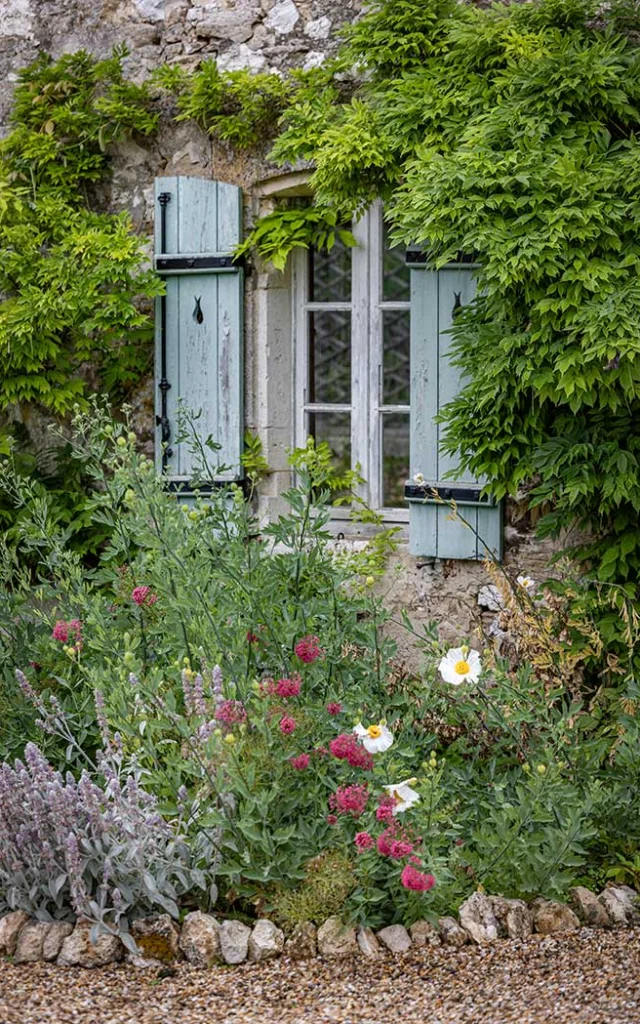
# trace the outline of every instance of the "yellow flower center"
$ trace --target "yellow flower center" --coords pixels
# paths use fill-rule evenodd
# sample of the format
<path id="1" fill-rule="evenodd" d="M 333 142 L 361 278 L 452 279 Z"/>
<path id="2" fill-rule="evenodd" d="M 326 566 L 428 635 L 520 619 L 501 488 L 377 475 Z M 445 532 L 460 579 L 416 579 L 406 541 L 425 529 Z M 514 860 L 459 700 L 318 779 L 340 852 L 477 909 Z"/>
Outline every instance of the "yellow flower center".
<path id="1" fill-rule="evenodd" d="M 382 729 L 380 725 L 370 725 L 367 729 L 368 736 L 372 739 L 378 739 L 382 734 Z"/>
<path id="2" fill-rule="evenodd" d="M 455 664 L 454 669 L 455 672 L 460 675 L 467 675 L 470 671 L 470 667 L 469 663 L 465 660 L 460 660 Z"/>
<path id="3" fill-rule="evenodd" d="M 398 804 L 403 802 L 403 798 L 396 789 L 391 792 L 391 795 L 395 803 Z"/>

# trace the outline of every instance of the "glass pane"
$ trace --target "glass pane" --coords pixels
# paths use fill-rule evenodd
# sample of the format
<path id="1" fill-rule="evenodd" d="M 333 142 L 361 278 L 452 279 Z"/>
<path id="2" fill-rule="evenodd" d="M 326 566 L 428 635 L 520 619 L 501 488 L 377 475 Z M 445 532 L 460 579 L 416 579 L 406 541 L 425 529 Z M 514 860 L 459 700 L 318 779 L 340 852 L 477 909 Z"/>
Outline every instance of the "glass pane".
<path id="1" fill-rule="evenodd" d="M 383 277 L 383 301 L 410 301 L 410 270 L 405 264 L 406 246 L 391 247 L 388 237 L 389 233 L 387 224 L 385 222 L 384 230 Z"/>
<path id="2" fill-rule="evenodd" d="M 310 250 L 309 255 L 309 300 L 315 302 L 351 301 L 351 248 L 337 238 L 331 252 Z"/>
<path id="3" fill-rule="evenodd" d="M 320 412 L 308 414 L 308 434 L 314 437 L 316 444 L 323 441 L 328 443 L 333 453 L 333 462 L 337 471 L 343 473 L 351 468 L 351 413 Z"/>
<path id="4" fill-rule="evenodd" d="M 347 311 L 309 312 L 309 403 L 351 404 L 351 313 Z"/>
<path id="5" fill-rule="evenodd" d="M 409 414 L 383 414 L 382 426 L 383 434 L 382 444 L 383 498 L 383 506 L 388 508 L 397 507 L 407 507 L 404 498 L 404 486 L 409 476 L 409 455 L 410 451 Z"/>
<path id="6" fill-rule="evenodd" d="M 410 403 L 410 310 L 383 310 L 383 404 L 401 405 Z"/>

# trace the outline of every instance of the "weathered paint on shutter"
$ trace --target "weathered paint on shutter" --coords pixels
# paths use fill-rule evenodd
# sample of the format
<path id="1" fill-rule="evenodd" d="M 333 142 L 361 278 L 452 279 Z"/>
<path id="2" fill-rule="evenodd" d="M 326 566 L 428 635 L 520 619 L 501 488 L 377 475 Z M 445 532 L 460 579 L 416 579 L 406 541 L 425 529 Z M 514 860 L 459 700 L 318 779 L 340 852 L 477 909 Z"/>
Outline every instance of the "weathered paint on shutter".
<path id="1" fill-rule="evenodd" d="M 187 483 L 198 465 L 187 443 L 176 443 L 179 402 L 199 416 L 195 425 L 203 443 L 209 436 L 222 447 L 216 452 L 207 451 L 209 462 L 225 468 L 217 474 L 216 480 L 237 480 L 242 474 L 241 459 L 243 440 L 243 271 L 229 259 L 242 234 L 242 189 L 230 184 L 201 178 L 169 177 L 156 179 L 155 195 L 156 201 L 155 234 L 156 267 L 166 280 L 166 296 L 156 303 L 156 381 L 157 463 L 163 465 L 162 435 L 170 432 L 163 468 L 171 481 Z M 163 319 L 166 351 L 166 384 L 162 379 L 162 347 Z M 163 389 L 167 398 L 163 417 Z M 184 266 L 192 257 L 195 266 Z M 164 254 L 163 249 L 163 209 L 164 213 Z M 181 256 L 182 260 L 166 258 Z"/>
<path id="2" fill-rule="evenodd" d="M 502 553 L 502 506 L 477 499 L 481 483 L 469 475 L 452 478 L 446 475 L 457 468 L 457 460 L 441 451 L 441 442 L 445 426 L 434 421 L 437 414 L 459 392 L 461 385 L 460 369 L 450 363 L 451 329 L 455 309 L 472 301 L 476 290 L 473 266 L 461 263 L 448 265 L 440 270 L 418 265 L 411 272 L 411 473 L 422 472 L 429 486 L 435 487 L 444 498 L 450 489 L 456 498 L 460 515 L 470 523 L 473 530 L 460 521 L 451 518 L 451 507 L 431 500 L 410 500 L 410 550 L 414 555 L 452 559 L 479 559 L 485 556 L 485 545 L 499 559 Z"/>

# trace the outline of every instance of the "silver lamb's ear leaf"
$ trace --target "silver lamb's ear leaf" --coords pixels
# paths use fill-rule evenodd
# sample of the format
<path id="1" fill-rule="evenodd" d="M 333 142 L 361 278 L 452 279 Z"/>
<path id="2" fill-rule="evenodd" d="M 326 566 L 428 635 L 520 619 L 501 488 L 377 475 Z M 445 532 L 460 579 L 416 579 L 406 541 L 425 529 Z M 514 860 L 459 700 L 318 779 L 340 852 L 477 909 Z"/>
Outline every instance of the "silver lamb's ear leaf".
<path id="1" fill-rule="evenodd" d="M 133 937 L 130 933 L 126 932 L 120 932 L 119 937 L 127 950 L 136 956 L 140 952 Z"/>

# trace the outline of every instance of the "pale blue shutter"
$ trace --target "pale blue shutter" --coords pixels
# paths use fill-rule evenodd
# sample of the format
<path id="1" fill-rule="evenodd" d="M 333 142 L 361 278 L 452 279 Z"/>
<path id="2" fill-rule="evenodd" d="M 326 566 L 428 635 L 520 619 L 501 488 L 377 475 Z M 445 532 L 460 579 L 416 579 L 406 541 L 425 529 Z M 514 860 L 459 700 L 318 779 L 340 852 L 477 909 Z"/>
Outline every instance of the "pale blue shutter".
<path id="1" fill-rule="evenodd" d="M 199 416 L 195 425 L 202 442 L 210 437 L 222 447 L 214 453 L 207 450 L 209 462 L 227 467 L 215 477 L 221 481 L 237 480 L 242 474 L 241 459 L 243 440 L 243 270 L 233 262 L 233 250 L 242 238 L 242 195 L 240 187 L 203 178 L 167 177 L 155 179 L 155 266 L 166 282 L 166 294 L 156 302 L 156 458 L 171 482 L 186 489 L 197 464 L 186 443 L 176 443 L 179 402 Z"/>
<path id="2" fill-rule="evenodd" d="M 482 559 L 485 555 L 485 546 L 499 559 L 502 555 L 502 506 L 480 495 L 482 484 L 469 475 L 448 476 L 457 469 L 457 460 L 441 451 L 441 438 L 445 427 L 435 421 L 439 412 L 461 389 L 460 369 L 452 365 L 449 358 L 452 338 L 450 330 L 456 310 L 472 301 L 476 291 L 473 265 L 468 263 L 450 264 L 439 270 L 430 268 L 423 254 L 409 250 L 407 258 L 411 271 L 411 473 L 422 472 L 428 487 L 436 488 L 443 499 L 455 499 L 460 515 L 472 525 L 472 530 L 462 522 L 451 518 L 451 508 L 431 498 L 424 499 L 424 492 L 410 481 L 404 491 L 410 505 L 410 551 L 418 556 L 448 559 Z"/>

